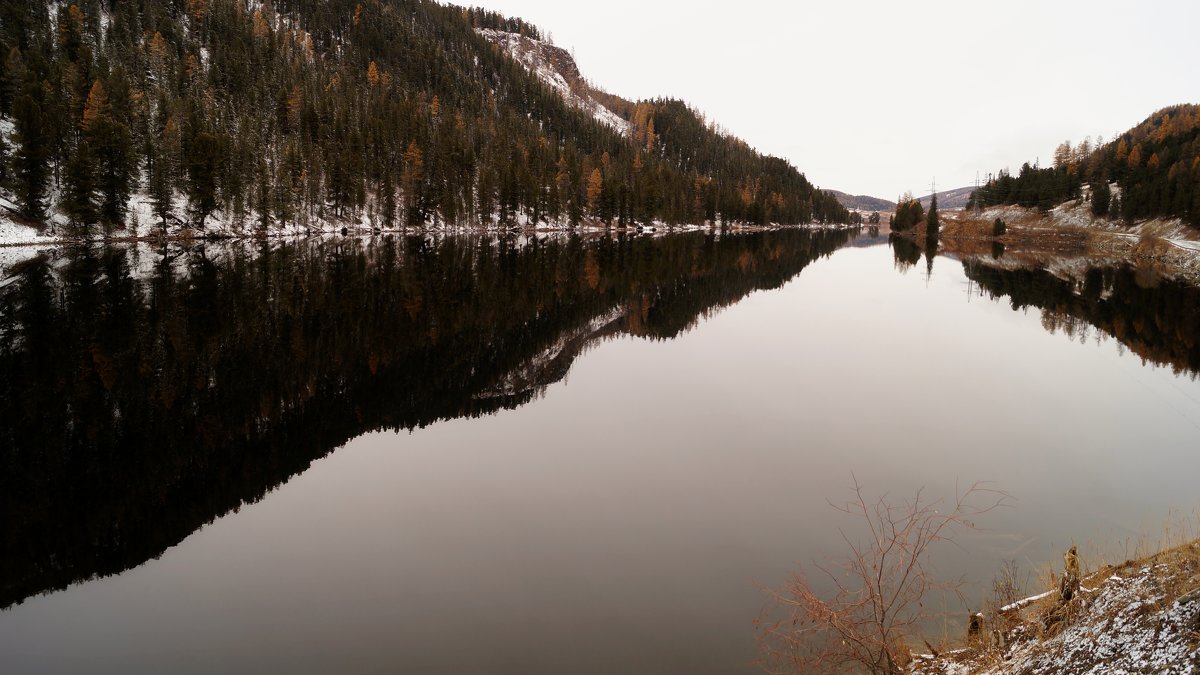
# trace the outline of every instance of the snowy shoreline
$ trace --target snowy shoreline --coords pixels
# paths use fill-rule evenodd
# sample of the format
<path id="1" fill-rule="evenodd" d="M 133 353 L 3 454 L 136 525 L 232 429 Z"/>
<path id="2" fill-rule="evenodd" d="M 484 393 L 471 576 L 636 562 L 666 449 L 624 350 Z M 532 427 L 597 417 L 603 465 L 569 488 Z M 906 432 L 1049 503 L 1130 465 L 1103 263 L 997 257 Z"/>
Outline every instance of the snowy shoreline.
<path id="1" fill-rule="evenodd" d="M 1200 541 L 1193 541 L 1139 560 L 1129 560 L 1117 566 L 1104 566 L 1083 578 L 1082 592 L 1065 605 L 1054 590 L 1021 600 L 999 610 L 1004 617 L 999 626 L 986 626 L 986 633 L 965 648 L 933 654 L 916 654 L 906 671 L 915 675 L 998 675 L 1009 672 L 1120 672 L 1193 673 L 1200 671 L 1200 644 L 1194 640 L 1200 628 Z"/>
<path id="2" fill-rule="evenodd" d="M 108 236 L 73 237 L 41 234 L 35 228 L 17 223 L 0 212 L 0 279 L 6 269 L 40 255 L 100 246 L 144 246 L 148 247 L 189 246 L 255 241 L 278 242 L 324 239 L 367 239 L 379 237 L 467 236 L 538 238 L 569 236 L 666 236 L 685 233 L 706 232 L 719 236 L 792 229 L 824 230 L 856 229 L 858 225 L 813 223 L 795 225 L 734 223 L 693 225 L 670 225 L 658 222 L 648 226 L 640 225 L 622 227 L 591 223 L 574 226 L 547 223 L 503 225 L 492 223 L 403 227 L 386 229 L 353 225 L 326 224 L 321 227 L 292 226 L 265 230 L 233 230 L 227 225 L 201 233 L 190 230 L 175 231 L 164 235 L 157 227 L 135 226 Z"/>

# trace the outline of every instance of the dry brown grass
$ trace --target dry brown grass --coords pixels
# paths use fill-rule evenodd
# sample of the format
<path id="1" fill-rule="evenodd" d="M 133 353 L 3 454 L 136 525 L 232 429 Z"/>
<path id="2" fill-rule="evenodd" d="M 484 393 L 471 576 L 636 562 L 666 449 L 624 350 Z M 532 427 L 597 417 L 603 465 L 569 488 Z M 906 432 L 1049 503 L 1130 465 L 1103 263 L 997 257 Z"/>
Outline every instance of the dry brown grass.
<path id="1" fill-rule="evenodd" d="M 932 660 L 923 657 L 915 661 L 914 672 L 934 674 L 949 672 L 1003 672 L 1013 667 L 1011 661 L 1014 649 L 1023 651 L 1025 657 L 1052 657 L 1063 645 L 1052 640 L 1079 622 L 1094 640 L 1116 623 L 1133 621 L 1148 626 L 1160 625 L 1167 611 L 1179 602 L 1200 602 L 1200 539 L 1196 539 L 1198 521 L 1195 516 L 1182 517 L 1175 515 L 1164 524 L 1160 550 L 1124 560 L 1116 564 L 1099 564 L 1082 575 L 1081 591 L 1069 602 L 1063 603 L 1056 591 L 1040 599 L 1024 602 L 1016 611 L 999 609 L 1011 605 L 1011 581 L 1014 569 L 1007 563 L 995 579 L 992 596 L 984 606 L 984 632 L 966 639 L 965 648 Z M 1098 602 L 1114 579 L 1140 579 L 1146 585 L 1134 604 Z M 1046 567 L 1038 576 L 1037 588 L 1057 589 L 1058 571 Z M 1200 614 L 1187 636 L 1191 650 L 1200 649 Z M 1152 539 L 1148 536 L 1139 539 L 1139 548 Z M 1081 563 L 1088 563 L 1086 555 L 1081 557 Z"/>
<path id="2" fill-rule="evenodd" d="M 951 213 L 943 219 L 940 238 L 942 252 L 964 258 L 994 256 L 993 243 L 1003 244 L 1003 256 L 1034 264 L 1055 257 L 1085 257 L 1098 264 L 1130 264 L 1154 269 L 1157 274 L 1171 278 L 1180 278 L 1200 282 L 1200 255 L 1186 246 L 1177 244 L 1172 240 L 1177 237 L 1188 238 L 1187 233 L 1181 233 L 1179 223 L 1164 221 L 1139 222 L 1134 231 L 1100 224 L 1095 227 L 1061 221 L 1033 210 L 1012 208 L 1001 212 L 1008 231 L 1002 236 L 992 236 L 995 212 L 983 216 L 968 212 Z M 923 232 L 919 225 L 914 235 L 923 245 Z"/>

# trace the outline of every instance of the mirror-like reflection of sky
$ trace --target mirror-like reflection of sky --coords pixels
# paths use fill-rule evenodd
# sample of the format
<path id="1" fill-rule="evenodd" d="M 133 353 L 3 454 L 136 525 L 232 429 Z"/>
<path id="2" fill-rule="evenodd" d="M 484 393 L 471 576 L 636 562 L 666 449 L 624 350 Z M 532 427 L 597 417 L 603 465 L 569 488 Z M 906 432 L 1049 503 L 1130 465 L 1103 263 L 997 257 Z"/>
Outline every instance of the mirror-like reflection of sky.
<path id="1" fill-rule="evenodd" d="M 888 247 L 846 249 L 815 263 L 782 289 L 755 293 L 669 342 L 626 337 L 600 343 L 577 360 L 568 377 L 528 405 L 479 419 L 449 421 L 409 433 L 371 433 L 353 440 L 259 502 L 218 520 L 151 562 L 126 573 L 30 600 L 0 614 L 0 656 L 15 671 L 259 671 L 546 672 L 738 672 L 754 658 L 753 620 L 765 603 L 759 584 L 778 585 L 799 562 L 837 549 L 839 521 L 825 500 L 841 498 L 853 472 L 871 491 L 904 496 L 923 485 L 940 496 L 977 479 L 1011 492 L 1015 505 L 986 517 L 965 553 L 946 558 L 946 569 L 985 586 L 1006 557 L 1028 568 L 1057 557 L 1072 540 L 1123 553 L 1126 539 L 1157 535 L 1170 510 L 1196 509 L 1195 476 L 1200 475 L 1200 383 L 1120 354 L 1116 340 L 1083 343 L 1044 331 L 1037 311 L 1014 312 L 1007 303 L 973 295 L 959 263 L 940 258 L 928 280 L 922 265 L 900 275 Z"/>

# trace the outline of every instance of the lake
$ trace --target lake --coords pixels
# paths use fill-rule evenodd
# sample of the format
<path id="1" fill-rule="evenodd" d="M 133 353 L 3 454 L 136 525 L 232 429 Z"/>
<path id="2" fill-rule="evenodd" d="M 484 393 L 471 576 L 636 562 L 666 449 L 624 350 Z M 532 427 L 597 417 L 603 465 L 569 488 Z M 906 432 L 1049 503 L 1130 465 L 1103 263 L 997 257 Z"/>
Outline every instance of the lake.
<path id="1" fill-rule="evenodd" d="M 871 494 L 952 496 L 957 487 L 985 480 L 1013 497 L 938 559 L 941 571 L 968 579 L 968 602 L 978 601 L 1005 559 L 1032 574 L 1076 541 L 1085 555 L 1119 557 L 1160 536 L 1168 519 L 1195 519 L 1200 458 L 1200 289 L 1144 269 L 1094 266 L 1078 259 L 1030 267 L 1012 256 L 935 257 L 865 232 L 782 230 L 726 235 L 352 238 L 210 244 L 158 251 L 144 245 L 48 253 L 0 272 L 0 666 L 6 672 L 754 673 L 756 619 L 768 604 L 763 588 L 780 586 L 800 564 L 841 552 L 839 528 L 854 528 L 828 505 L 844 498 L 854 475 Z"/>

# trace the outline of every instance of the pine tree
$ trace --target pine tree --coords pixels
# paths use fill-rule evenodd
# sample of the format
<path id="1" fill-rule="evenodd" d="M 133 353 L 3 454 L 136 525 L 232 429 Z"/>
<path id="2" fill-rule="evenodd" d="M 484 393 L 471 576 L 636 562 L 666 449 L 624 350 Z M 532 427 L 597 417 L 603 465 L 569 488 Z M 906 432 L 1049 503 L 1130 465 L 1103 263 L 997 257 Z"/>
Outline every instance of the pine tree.
<path id="1" fill-rule="evenodd" d="M 148 175 L 148 194 L 155 217 L 158 218 L 164 236 L 168 234 L 169 221 L 173 218 L 173 203 L 174 171 L 170 164 L 170 160 L 161 145 L 152 145 L 149 162 L 147 167 Z"/>
<path id="2" fill-rule="evenodd" d="M 125 211 L 131 189 L 133 144 L 127 124 L 115 120 L 107 92 L 101 80 L 96 79 L 88 95 L 80 125 L 89 146 L 85 162 L 90 163 L 97 176 L 90 182 L 100 193 L 99 217 L 107 229 L 124 227 Z"/>
<path id="3" fill-rule="evenodd" d="M 187 156 L 187 191 L 193 215 L 193 226 L 200 230 L 204 229 L 206 219 L 218 207 L 217 194 L 217 178 L 221 162 L 221 144 L 217 137 L 209 132 L 201 131 L 192 139 Z"/>
<path id="4" fill-rule="evenodd" d="M 10 113 L 12 109 L 12 103 L 19 94 L 22 85 L 26 78 L 26 72 L 21 50 L 14 45 L 6 54 L 2 72 L 0 72 L 0 112 Z"/>
<path id="5" fill-rule="evenodd" d="M 390 170 L 384 170 L 383 177 L 380 187 L 381 197 L 381 214 L 383 225 L 389 229 L 394 228 L 396 224 L 397 205 L 395 191 Z"/>
<path id="6" fill-rule="evenodd" d="M 66 165 L 64 178 L 65 190 L 63 208 L 69 218 L 76 235 L 88 237 L 97 221 L 97 210 L 95 200 L 96 187 L 95 182 L 95 161 L 88 139 L 79 140 L 72 156 Z"/>
<path id="7" fill-rule="evenodd" d="M 23 94 L 12 103 L 17 148 L 14 154 L 14 165 L 15 191 L 22 215 L 33 220 L 42 220 L 45 214 L 44 201 L 48 185 L 50 151 L 42 109 L 30 94 Z"/>
<path id="8" fill-rule="evenodd" d="M 1101 181 L 1092 186 L 1092 190 L 1091 209 L 1093 214 L 1098 217 L 1102 217 L 1108 215 L 1112 196 L 1111 190 L 1107 181 Z"/>
<path id="9" fill-rule="evenodd" d="M 402 187 L 404 194 L 408 224 L 421 224 L 425 221 L 423 200 L 424 184 L 424 156 L 422 151 L 415 141 L 411 141 L 403 155 Z"/>

